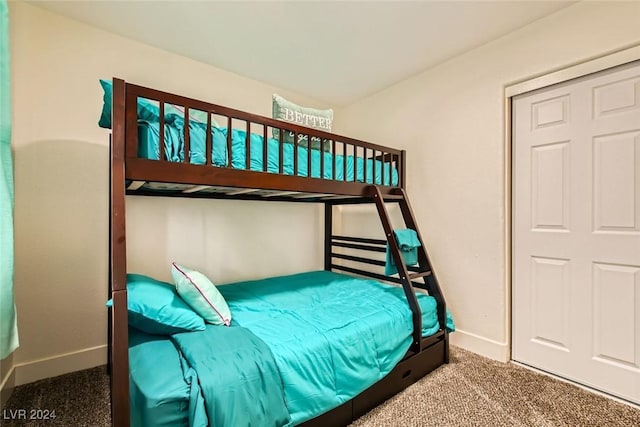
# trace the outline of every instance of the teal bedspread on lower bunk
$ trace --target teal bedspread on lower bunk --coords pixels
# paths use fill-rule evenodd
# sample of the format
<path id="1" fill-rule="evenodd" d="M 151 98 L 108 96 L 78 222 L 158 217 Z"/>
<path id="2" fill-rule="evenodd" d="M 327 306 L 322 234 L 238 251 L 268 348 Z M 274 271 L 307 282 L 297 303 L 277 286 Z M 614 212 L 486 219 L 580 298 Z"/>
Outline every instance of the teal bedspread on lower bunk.
<path id="1" fill-rule="evenodd" d="M 325 271 L 313 272 L 235 284 L 218 288 L 227 301 L 237 323 L 251 330 L 271 347 L 282 378 L 287 405 L 293 423 L 297 424 L 321 414 L 352 398 L 385 376 L 403 358 L 411 343 L 412 326 L 411 313 L 402 289 L 371 280 Z M 438 330 L 435 299 L 421 294 L 419 300 L 423 313 L 423 335 L 431 335 Z"/>
<path id="2" fill-rule="evenodd" d="M 367 159 L 366 182 L 364 174 L 364 158 L 351 155 L 345 156 L 339 154 L 335 156 L 336 174 L 333 178 L 333 155 L 328 152 L 298 146 L 298 176 L 308 177 L 308 153 L 311 152 L 311 177 L 319 178 L 321 170 L 320 156 L 324 156 L 324 170 L 322 175 L 324 179 L 333 179 L 340 181 L 353 181 L 356 172 L 356 182 L 363 182 L 388 185 L 398 185 L 398 174 L 396 168 L 385 161 L 383 174 L 383 163 L 377 160 Z M 155 160 L 159 159 L 159 127 L 157 123 L 139 121 L 138 127 L 139 157 Z M 165 125 L 164 152 L 167 160 L 175 162 L 183 162 L 183 128 Z M 206 164 L 206 140 L 204 128 L 197 123 L 191 125 L 190 140 L 190 163 L 195 164 Z M 212 162 L 214 166 L 226 167 L 228 163 L 227 129 L 213 127 L 212 138 Z M 236 169 L 246 169 L 246 131 L 232 129 L 232 167 Z M 250 171 L 264 171 L 263 152 L 264 137 L 253 132 L 250 136 Z M 279 141 L 268 137 L 267 144 L 268 153 L 267 160 L 267 172 L 279 174 Z M 286 142 L 283 146 L 283 174 L 294 175 L 294 146 Z M 346 180 L 344 169 L 345 158 L 347 163 Z M 376 170 L 373 177 L 374 161 Z"/>
<path id="3" fill-rule="evenodd" d="M 218 420 L 210 425 L 249 425 L 252 418 L 272 414 L 270 425 L 296 425 L 330 410 L 355 396 L 385 376 L 402 358 L 410 346 L 412 329 L 411 313 L 401 288 L 374 281 L 326 271 L 318 271 L 261 280 L 236 283 L 219 287 L 233 314 L 232 328 L 208 325 L 206 331 L 177 334 L 168 339 L 157 340 L 165 343 L 163 348 L 153 339 L 149 351 L 143 352 L 141 344 L 130 349 L 132 403 L 132 421 L 133 425 L 153 426 L 172 425 L 203 425 L 204 420 Z M 276 398 L 267 404 L 254 397 L 254 406 L 245 409 L 248 395 L 234 395 L 242 386 L 242 380 L 233 383 L 233 377 L 253 377 L 251 396 L 263 386 L 272 397 L 283 393 L 289 421 L 280 417 Z M 439 330 L 435 300 L 428 295 L 418 294 L 418 299 L 423 315 L 423 336 L 431 335 Z M 266 377 L 255 380 L 255 362 L 249 364 L 247 345 L 252 346 L 252 338 L 243 332 L 235 339 L 239 331 L 248 331 L 266 345 L 272 356 L 271 367 L 268 355 L 262 352 L 258 360 L 267 373 Z M 177 395 L 182 396 L 182 422 L 162 423 L 163 418 L 175 417 Z M 170 361 L 161 363 L 165 368 L 159 376 L 156 361 L 161 357 Z M 278 374 L 283 388 L 279 390 L 273 379 L 274 368 Z M 220 423 L 218 416 L 233 417 L 233 424 Z M 164 404 L 161 390 L 173 390 Z M 219 414 L 229 408 L 237 408 L 235 414 Z M 157 396 L 146 399 L 145 391 L 155 391 Z M 137 417 L 134 412 L 142 409 L 146 417 Z M 150 353 L 151 360 L 144 360 L 142 353 Z M 221 378 L 220 372 L 228 372 L 231 377 Z M 156 416 L 149 406 L 157 407 Z M 149 385 L 158 380 L 162 385 Z M 237 396 L 239 403 L 230 403 Z"/>

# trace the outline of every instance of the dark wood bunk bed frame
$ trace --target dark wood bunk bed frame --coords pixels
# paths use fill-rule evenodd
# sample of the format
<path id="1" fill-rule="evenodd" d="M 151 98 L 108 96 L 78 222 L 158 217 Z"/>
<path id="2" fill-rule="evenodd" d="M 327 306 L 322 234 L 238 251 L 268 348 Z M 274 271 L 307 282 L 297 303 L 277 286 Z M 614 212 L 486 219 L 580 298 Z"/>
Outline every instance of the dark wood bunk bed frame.
<path id="1" fill-rule="evenodd" d="M 131 84 L 114 77 L 112 97 L 112 131 L 110 141 L 110 214 L 109 293 L 114 303 L 109 312 L 109 369 L 111 377 L 111 398 L 112 424 L 117 427 L 128 426 L 130 422 L 129 389 L 128 330 L 126 271 L 125 195 L 192 197 L 324 203 L 324 268 L 368 277 L 401 285 L 412 313 L 413 328 L 412 343 L 405 356 L 388 375 L 357 396 L 332 410 L 302 424 L 306 426 L 346 425 L 421 378 L 449 360 L 449 342 L 446 327 L 445 300 L 433 271 L 405 191 L 406 179 L 406 155 L 404 150 L 398 150 L 283 122 L 237 110 Z M 294 144 L 293 175 L 283 175 L 283 131 L 293 132 L 295 142 L 300 135 L 328 140 L 333 165 L 331 178 L 335 178 L 336 155 L 347 154 L 374 160 L 371 164 L 375 178 L 377 163 L 381 163 L 381 183 L 385 182 L 385 165 L 389 164 L 389 184 L 392 176 L 391 165 L 398 171 L 398 186 L 374 185 L 356 181 L 358 164 L 354 161 L 353 181 L 347 181 L 347 168 L 344 160 L 344 181 L 298 176 L 298 145 Z M 375 203 L 387 239 L 375 239 L 333 235 L 333 207 L 338 205 Z M 138 157 L 137 98 L 157 101 L 159 106 L 159 161 Z M 257 126 L 263 130 L 263 172 L 231 168 L 232 151 L 231 128 L 235 120 L 246 123 L 246 167 L 250 164 L 250 131 Z M 422 245 L 418 252 L 419 266 L 407 267 L 403 261 L 386 208 L 386 202 L 399 203 L 406 226 L 415 230 Z M 164 156 L 164 119 L 165 103 L 184 107 L 184 162 L 167 161 Z M 190 164 L 189 109 L 207 112 L 206 143 L 206 165 Z M 370 271 L 334 263 L 334 258 L 360 264 L 382 266 L 385 262 L 376 259 L 333 252 L 335 247 L 371 253 L 385 252 L 387 243 L 399 272 L 398 277 L 387 276 Z M 424 289 L 437 300 L 440 331 L 426 338 L 421 337 L 422 319 L 414 288 Z M 212 166 L 212 115 L 227 117 L 228 166 L 223 167 Z M 267 172 L 267 128 L 279 129 L 279 173 Z M 320 155 L 320 170 L 325 171 L 325 158 Z M 308 171 L 311 171 L 311 155 L 307 155 Z M 367 178 L 367 162 L 363 161 L 364 177 Z M 148 183 L 161 183 L 161 188 L 149 186 Z"/>

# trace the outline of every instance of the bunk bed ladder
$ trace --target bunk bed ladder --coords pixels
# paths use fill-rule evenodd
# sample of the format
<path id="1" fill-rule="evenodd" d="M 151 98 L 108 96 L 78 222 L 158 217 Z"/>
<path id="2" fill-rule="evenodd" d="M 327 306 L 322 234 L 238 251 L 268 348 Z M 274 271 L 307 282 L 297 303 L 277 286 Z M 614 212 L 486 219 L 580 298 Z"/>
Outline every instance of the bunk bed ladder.
<path id="1" fill-rule="evenodd" d="M 422 350 L 421 343 L 421 336 L 422 326 L 421 311 L 415 293 L 414 286 L 425 290 L 436 300 L 438 309 L 438 320 L 445 335 L 445 341 L 448 340 L 446 325 L 446 304 L 435 274 L 431 266 L 424 242 L 417 225 L 414 214 L 405 191 L 402 187 L 393 190 L 394 199 L 389 200 L 399 204 L 404 222 L 406 227 L 415 231 L 421 244 L 418 250 L 418 268 L 411 268 L 406 265 L 400 251 L 399 246 L 394 236 L 390 218 L 386 206 L 384 197 L 377 186 L 373 185 L 369 187 L 369 195 L 374 201 L 383 226 L 385 234 L 393 259 L 398 271 L 398 275 L 413 314 L 413 322 L 414 326 L 412 350 L 417 351 Z M 449 362 L 448 344 L 445 348 L 445 363 Z"/>

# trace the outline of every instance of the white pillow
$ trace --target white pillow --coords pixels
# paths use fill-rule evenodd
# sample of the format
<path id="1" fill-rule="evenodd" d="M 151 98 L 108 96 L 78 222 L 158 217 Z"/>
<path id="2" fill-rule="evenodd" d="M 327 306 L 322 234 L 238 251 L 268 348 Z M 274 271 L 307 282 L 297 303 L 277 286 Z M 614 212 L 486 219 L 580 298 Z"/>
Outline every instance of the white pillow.
<path id="1" fill-rule="evenodd" d="M 174 262 L 172 265 L 172 277 L 178 293 L 186 303 L 208 323 L 216 325 L 221 325 L 230 326 L 231 320 L 231 312 L 224 298 L 217 289 L 215 285 L 203 274 L 197 271 L 189 269 L 179 265 Z"/>

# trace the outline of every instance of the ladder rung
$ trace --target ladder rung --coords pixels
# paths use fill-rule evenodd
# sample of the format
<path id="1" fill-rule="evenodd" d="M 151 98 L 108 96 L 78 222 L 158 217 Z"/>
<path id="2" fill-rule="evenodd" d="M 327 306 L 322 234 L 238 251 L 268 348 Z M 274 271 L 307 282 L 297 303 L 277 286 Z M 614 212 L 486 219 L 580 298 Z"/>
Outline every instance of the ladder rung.
<path id="1" fill-rule="evenodd" d="M 431 275 L 431 271 L 424 271 L 426 272 L 421 272 L 413 274 L 409 274 L 409 280 L 414 280 L 423 277 L 429 276 Z"/>

